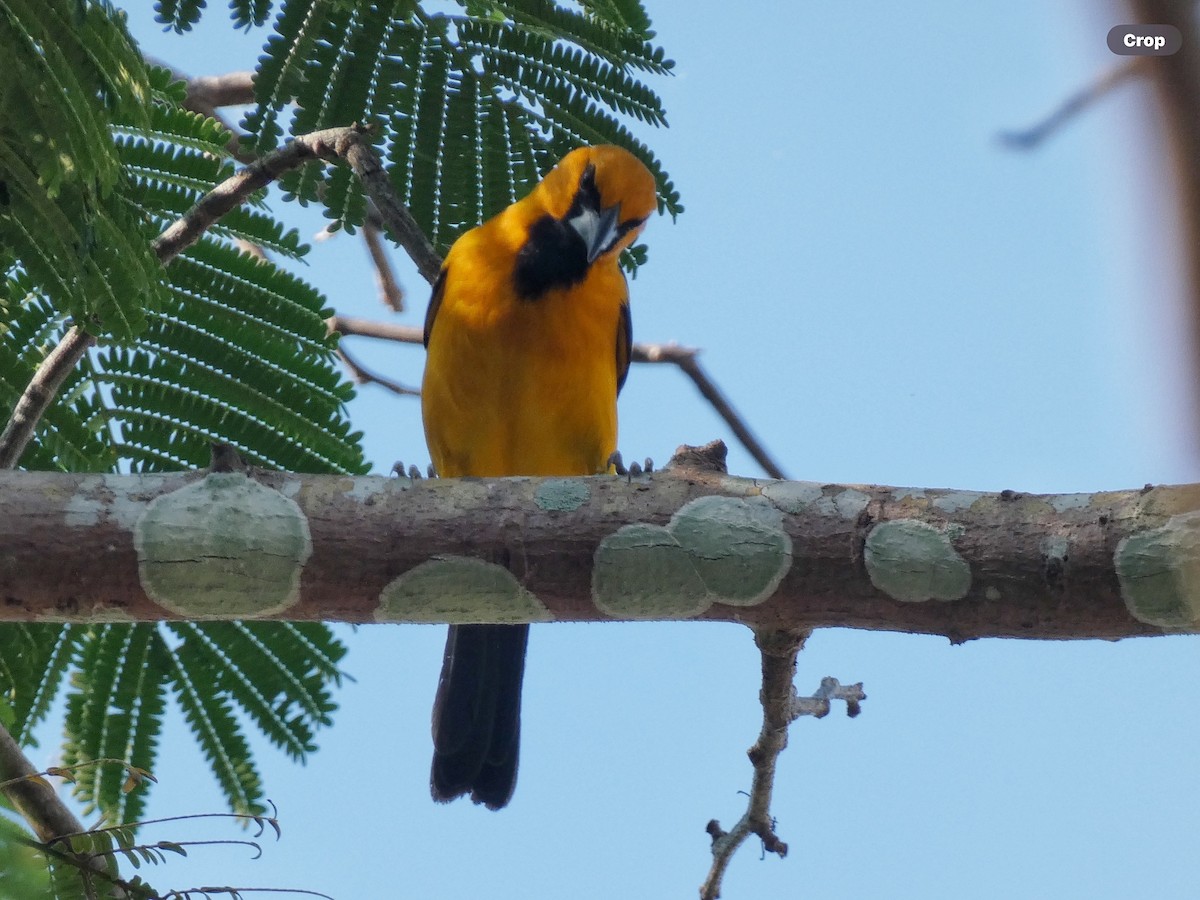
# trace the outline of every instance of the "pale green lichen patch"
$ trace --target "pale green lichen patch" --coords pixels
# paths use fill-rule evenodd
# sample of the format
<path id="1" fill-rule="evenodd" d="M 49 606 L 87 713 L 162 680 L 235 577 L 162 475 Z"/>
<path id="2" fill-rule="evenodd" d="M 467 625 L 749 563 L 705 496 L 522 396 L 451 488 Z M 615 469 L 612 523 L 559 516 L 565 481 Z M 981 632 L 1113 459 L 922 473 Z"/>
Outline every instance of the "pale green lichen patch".
<path id="1" fill-rule="evenodd" d="M 760 493 L 783 512 L 794 515 L 803 512 L 807 507 L 823 498 L 824 494 L 823 485 L 813 482 L 785 481 L 776 481 L 765 485 Z"/>
<path id="2" fill-rule="evenodd" d="M 760 493 L 784 513 L 795 515 L 811 509 L 820 515 L 835 516 L 845 519 L 855 519 L 867 506 L 870 501 L 869 495 L 854 488 L 844 488 L 812 482 L 777 481 L 765 485 Z"/>
<path id="3" fill-rule="evenodd" d="M 1058 513 L 1063 513 L 1070 510 L 1086 508 L 1092 503 L 1094 494 L 1089 493 L 1075 493 L 1054 495 L 1048 498 L 1051 507 Z"/>
<path id="4" fill-rule="evenodd" d="M 870 497 L 863 492 L 852 488 L 848 488 L 835 494 L 832 500 L 835 511 L 844 519 L 856 519 L 869 503 Z"/>
<path id="5" fill-rule="evenodd" d="M 154 499 L 133 527 L 141 585 L 151 599 L 172 612 L 195 619 L 253 618 L 281 612 L 298 602 L 300 574 L 313 549 L 307 519 L 295 502 L 239 473 L 212 473 L 199 481 Z"/>
<path id="6" fill-rule="evenodd" d="M 771 595 L 791 565 L 792 539 L 784 532 L 781 512 L 769 503 L 753 499 L 747 500 L 718 496 L 707 496 L 693 500 L 675 513 L 667 528 L 687 553 L 707 590 L 720 603 L 742 606 L 756 605 Z"/>
<path id="7" fill-rule="evenodd" d="M 580 479 L 547 479 L 539 484 L 535 492 L 535 502 L 542 510 L 568 512 L 579 508 L 590 498 L 590 491 L 586 483 Z"/>
<path id="8" fill-rule="evenodd" d="M 865 562 L 872 585 L 894 599 L 908 602 L 961 600 L 971 588 L 971 573 L 968 565 L 952 546 L 949 536 L 939 529 L 919 520 L 902 519 L 882 523 L 874 527 L 868 536 L 865 547 Z"/>
<path id="9" fill-rule="evenodd" d="M 754 497 L 761 496 L 764 492 L 764 480 L 739 476 L 723 475 L 718 482 L 719 487 L 722 492 L 733 496 L 746 497 Z M 777 482 L 767 482 L 767 487 Z"/>
<path id="10" fill-rule="evenodd" d="M 792 564 L 792 543 L 784 529 L 782 515 L 772 504 L 759 498 L 708 496 L 695 499 L 679 510 L 665 527 L 641 523 L 625 526 L 603 540 L 597 551 L 593 573 L 593 597 L 598 608 L 614 618 L 645 619 L 677 619 L 698 616 L 715 602 L 741 606 L 757 605 L 771 596 Z"/>
<path id="11" fill-rule="evenodd" d="M 469 557 L 441 556 L 423 562 L 392 581 L 382 590 L 375 618 L 378 622 L 501 624 L 551 621 L 553 617 L 542 603 L 519 583 L 513 574 L 502 566 Z"/>
<path id="12" fill-rule="evenodd" d="M 689 554 L 665 527 L 650 524 L 636 523 L 623 527 L 603 540 L 595 556 L 592 585 L 594 601 L 599 609 L 614 618 L 629 619 L 687 619 L 700 614 L 711 604 L 711 600 Z"/>
<path id="13" fill-rule="evenodd" d="M 1069 548 L 1069 541 L 1065 536 L 1059 535 L 1050 535 L 1042 540 L 1040 548 L 1044 557 L 1061 561 L 1067 559 Z"/>
<path id="14" fill-rule="evenodd" d="M 969 491 L 949 491 L 934 498 L 931 505 L 940 511 L 952 514 L 969 508 L 985 495 L 979 492 Z"/>
<path id="15" fill-rule="evenodd" d="M 1165 628 L 1192 628 L 1200 624 L 1200 511 L 1172 516 L 1163 526 L 1125 537 L 1118 545 L 1114 560 L 1123 599 L 1131 615 L 1139 621 Z"/>

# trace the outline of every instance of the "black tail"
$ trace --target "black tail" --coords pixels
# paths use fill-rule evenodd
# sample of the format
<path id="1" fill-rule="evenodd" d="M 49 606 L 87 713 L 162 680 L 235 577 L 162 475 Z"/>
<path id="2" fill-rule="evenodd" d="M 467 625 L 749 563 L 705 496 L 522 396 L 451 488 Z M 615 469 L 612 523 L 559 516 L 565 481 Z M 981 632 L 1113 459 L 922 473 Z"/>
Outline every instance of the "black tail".
<path id="1" fill-rule="evenodd" d="M 450 627 L 433 712 L 434 753 L 431 776 L 432 798 L 445 803 L 469 792 L 473 801 L 494 810 L 504 807 L 510 800 L 515 787 L 519 746 L 521 688 L 529 625 L 459 625 Z"/>

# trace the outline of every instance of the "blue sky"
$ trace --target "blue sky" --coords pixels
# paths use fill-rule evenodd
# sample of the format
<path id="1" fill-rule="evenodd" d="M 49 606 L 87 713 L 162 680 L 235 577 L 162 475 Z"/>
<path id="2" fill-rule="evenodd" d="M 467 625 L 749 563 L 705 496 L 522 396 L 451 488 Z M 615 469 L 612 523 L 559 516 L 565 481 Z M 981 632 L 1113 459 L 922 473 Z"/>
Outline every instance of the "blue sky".
<path id="1" fill-rule="evenodd" d="M 1075 90 L 1118 65 L 1104 39 L 1122 13 L 1099 3 L 913 1 L 905 4 L 791 3 L 648 3 L 650 15 L 678 74 L 652 83 L 665 99 L 671 128 L 640 131 L 671 171 L 688 211 L 649 226 L 650 262 L 632 284 L 636 339 L 702 346 L 704 363 L 792 477 L 808 480 L 1043 492 L 1111 489 L 1200 480 L 1200 457 L 1185 403 L 1188 374 L 1170 184 L 1148 85 L 1125 85 L 1030 154 L 1005 150 L 996 133 L 1034 123 Z M 812 691 L 825 674 L 866 684 L 863 716 L 797 722 L 781 761 L 774 812 L 792 854 L 782 861 L 747 845 L 730 870 L 723 897 L 1194 897 L 1193 846 L 1199 829 L 1200 645 L 1194 637 L 1104 643 L 980 641 L 954 648 L 940 638 L 832 630 L 814 635 L 800 661 L 799 688 Z M 736 821 L 751 774 L 744 752 L 758 734 L 758 658 L 748 631 L 729 624 L 550 625 L 534 629 L 526 681 L 523 758 L 516 798 L 503 813 L 428 800 L 429 718 L 444 630 L 413 625 L 342 629 L 351 648 L 341 709 L 307 768 L 295 766 L 260 742 L 259 757 L 285 836 L 256 862 L 237 850 L 205 850 L 150 876 L 161 885 L 220 884 L 305 887 L 348 898 L 692 897 L 708 868 L 707 820 Z M 625 455 L 665 461 L 678 444 L 725 438 L 734 474 L 761 474 L 683 377 L 668 367 L 635 367 L 620 401 Z M 428 289 L 406 269 L 411 310 L 393 318 L 378 304 L 364 248 L 342 235 L 315 248 L 306 272 L 339 312 L 419 324 Z M 197 35 L 161 35 L 144 3 L 130 18 L 148 52 L 196 75 L 251 67 L 266 33 L 234 33 L 217 7 Z M 350 408 L 377 470 L 427 460 L 417 404 L 366 386 Z M 219 809 L 222 801 L 179 719 L 164 740 L 151 815 Z M 413 385 L 420 381 L 419 350 L 359 340 L 347 346 L 367 365 Z M 305 235 L 322 225 L 313 211 L 289 211 Z"/>

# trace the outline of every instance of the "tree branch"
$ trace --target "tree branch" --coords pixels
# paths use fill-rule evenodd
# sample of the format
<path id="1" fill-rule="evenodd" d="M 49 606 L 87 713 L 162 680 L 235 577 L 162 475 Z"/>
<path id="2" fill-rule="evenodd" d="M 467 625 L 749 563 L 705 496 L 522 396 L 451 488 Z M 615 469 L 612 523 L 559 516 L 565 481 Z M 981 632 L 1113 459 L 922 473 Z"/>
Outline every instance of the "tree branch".
<path id="1" fill-rule="evenodd" d="M 213 189 L 153 242 L 152 247 L 165 267 L 222 217 L 285 173 L 315 159 L 330 160 L 339 158 L 361 141 L 361 129 L 355 126 L 326 129 L 297 137 L 284 146 L 251 163 Z"/>
<path id="2" fill-rule="evenodd" d="M 777 836 L 770 808 L 778 758 L 788 744 L 788 726 L 798 718 L 807 715 L 822 718 L 829 713 L 832 699 L 845 700 L 850 717 L 858 715 L 865 697 L 861 684 L 842 686 L 836 678 L 825 677 L 817 691 L 808 697 L 798 697 L 794 685 L 797 658 L 810 632 L 803 630 L 763 630 L 755 630 L 755 641 L 762 656 L 762 684 L 760 699 L 763 710 L 763 722 L 757 742 L 748 752 L 754 771 L 746 812 L 729 832 L 724 831 L 717 820 L 711 820 L 705 828 L 712 838 L 712 865 L 700 892 L 701 900 L 717 900 L 726 870 L 734 854 L 751 835 L 758 835 L 765 851 L 785 857 L 789 847 Z"/>
<path id="3" fill-rule="evenodd" d="M 71 326 L 58 344 L 42 361 L 16 404 L 0 438 L 0 471 L 15 468 L 36 429 L 37 425 L 57 394 L 63 383 L 95 340 L 78 326 Z"/>
<path id="4" fill-rule="evenodd" d="M 0 494 L 13 514 L 0 517 L 0 621 L 66 621 L 260 618 L 341 621 L 506 621 L 719 620 L 788 631 L 831 626 L 944 635 L 957 642 L 979 637 L 1100 638 L 1200 632 L 1200 485 L 1090 494 L 1031 495 L 744 479 L 685 467 L 637 477 L 434 479 L 302 475 L 264 471 L 116 476 L 33 472 L 0 473 Z"/>
<path id="5" fill-rule="evenodd" d="M 337 353 L 342 362 L 350 371 L 355 382 L 359 384 L 375 383 L 398 395 L 420 397 L 420 391 L 384 377 L 364 367 L 343 348 L 339 345 Z"/>
<path id="6" fill-rule="evenodd" d="M 83 826 L 29 761 L 6 728 L 0 723 L 0 781 L 4 794 L 22 816 L 29 822 L 40 842 L 46 843 L 55 838 L 84 831 Z"/>

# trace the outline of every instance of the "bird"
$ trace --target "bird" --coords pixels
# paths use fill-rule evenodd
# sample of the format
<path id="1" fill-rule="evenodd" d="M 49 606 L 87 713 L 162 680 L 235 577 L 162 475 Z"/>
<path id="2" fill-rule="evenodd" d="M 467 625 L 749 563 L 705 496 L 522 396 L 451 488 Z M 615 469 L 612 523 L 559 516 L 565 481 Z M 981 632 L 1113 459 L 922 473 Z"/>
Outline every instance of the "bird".
<path id="1" fill-rule="evenodd" d="M 462 235 L 450 247 L 434 285 L 423 331 L 427 355 L 421 390 L 424 432 L 438 477 L 583 476 L 608 472 L 617 442 L 617 398 L 629 369 L 632 336 L 627 283 L 618 261 L 622 251 L 631 246 L 658 207 L 656 178 L 634 154 L 618 146 L 600 145 L 572 149 L 526 196 Z M 442 803 L 469 794 L 473 801 L 495 811 L 507 805 L 515 789 L 519 752 L 521 692 L 529 628 L 527 624 L 451 624 L 433 708 L 432 797 Z"/>

